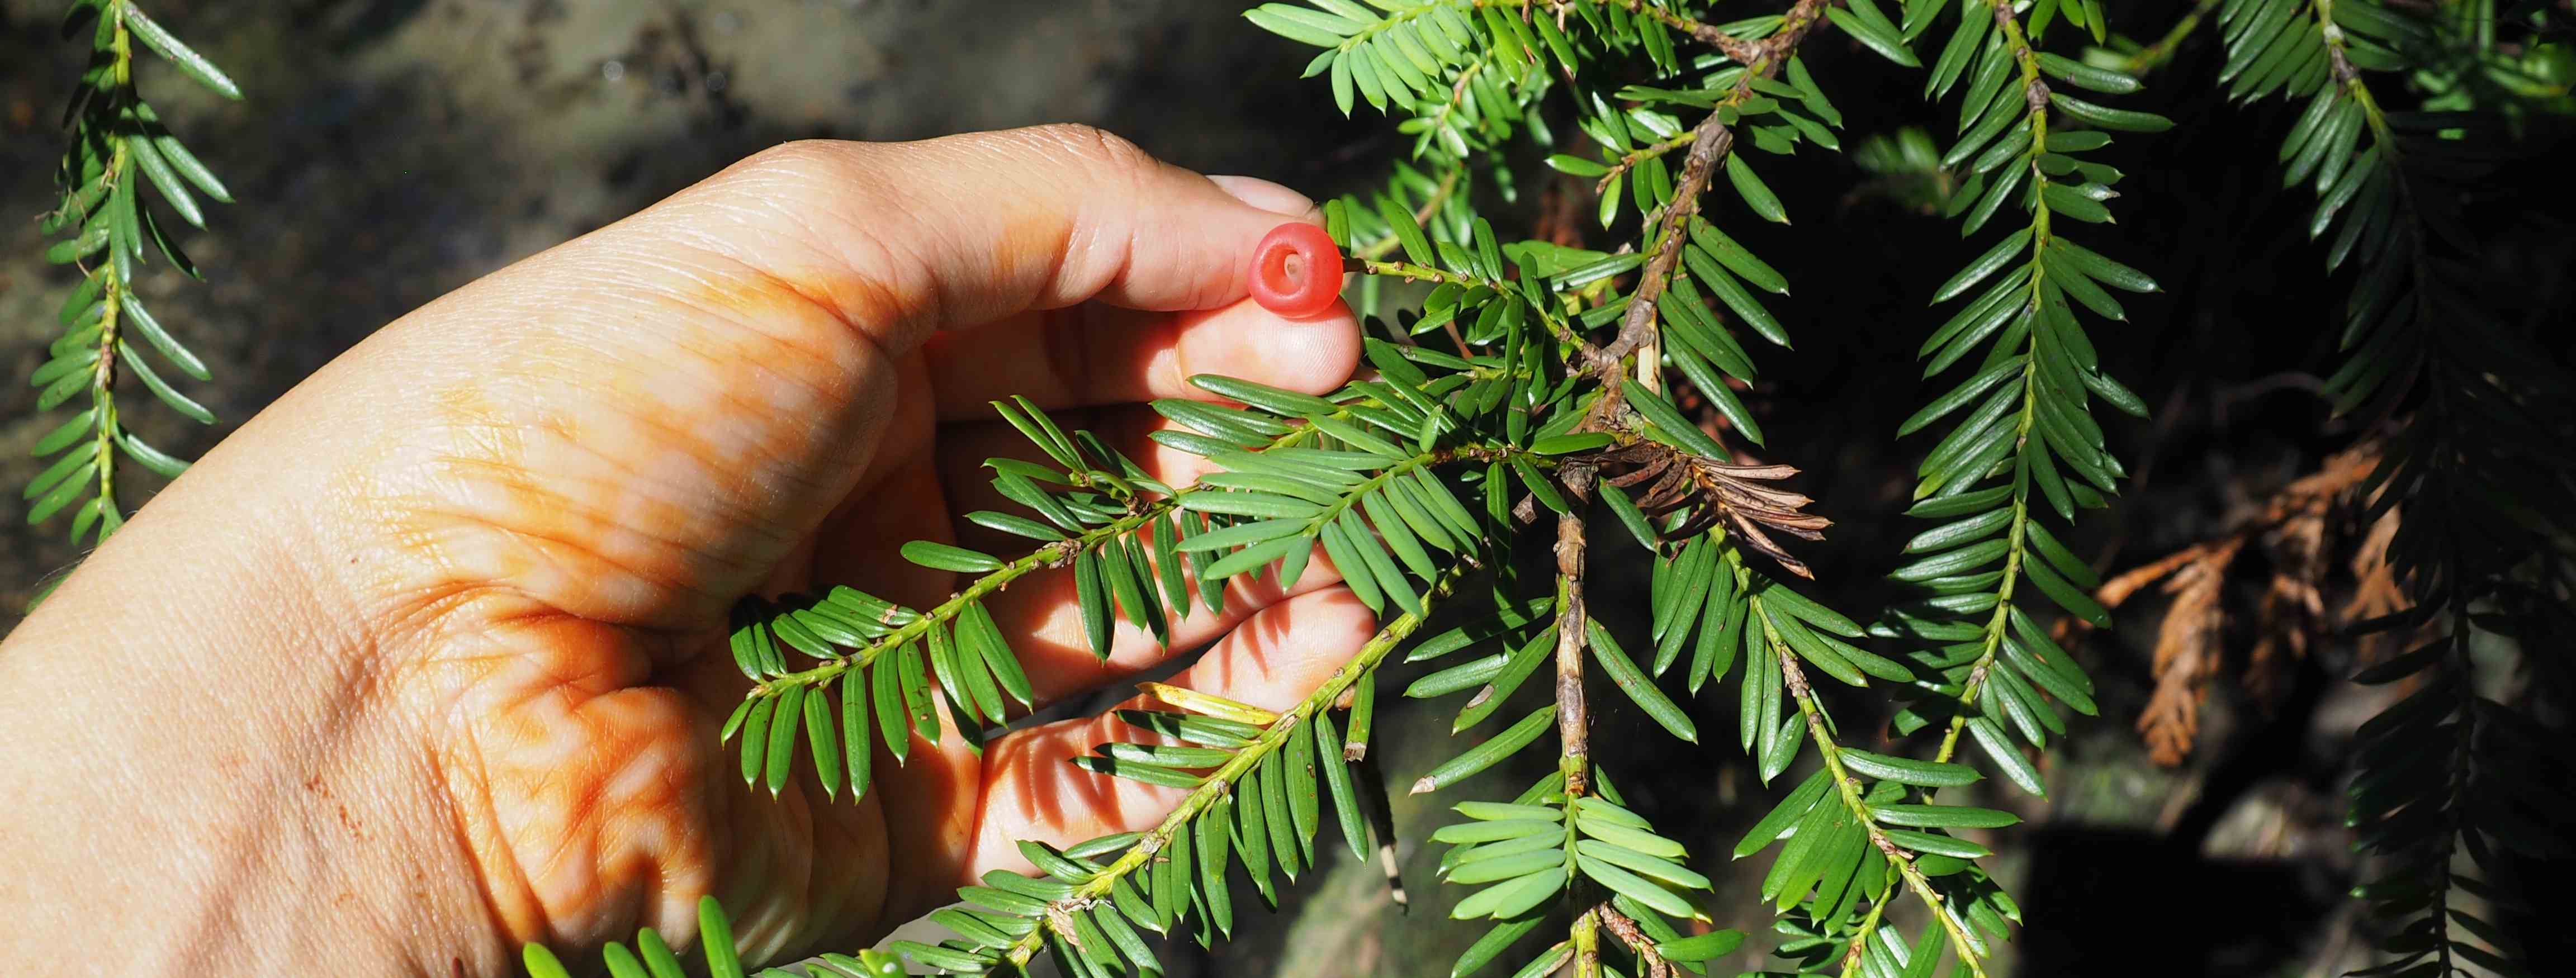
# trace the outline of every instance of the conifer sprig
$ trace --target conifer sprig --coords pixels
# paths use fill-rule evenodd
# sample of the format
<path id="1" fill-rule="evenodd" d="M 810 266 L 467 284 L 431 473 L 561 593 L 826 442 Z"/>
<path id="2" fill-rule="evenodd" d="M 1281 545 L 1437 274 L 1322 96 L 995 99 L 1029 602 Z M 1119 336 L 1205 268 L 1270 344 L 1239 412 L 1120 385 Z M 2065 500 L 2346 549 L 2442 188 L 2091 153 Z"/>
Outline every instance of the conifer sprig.
<path id="1" fill-rule="evenodd" d="M 1949 205 L 1967 235 L 1978 231 L 2010 203 L 2026 210 L 2028 222 L 1986 249 L 1934 292 L 1937 304 L 1983 289 L 1923 345 L 1927 377 L 1949 370 L 1982 347 L 1986 354 L 1966 378 L 1905 421 L 1900 436 L 1968 411 L 1922 462 L 1912 515 L 1944 521 L 1906 544 L 1914 558 L 1891 575 L 1924 591 L 1924 598 L 1894 611 L 1881 633 L 1946 644 L 1914 655 L 1915 663 L 1941 673 L 1945 702 L 1923 702 L 1899 715 L 1901 733 L 1938 721 L 1945 727 L 1937 757 L 1948 761 L 1966 731 L 2019 788 L 2045 795 L 2035 771 L 2003 734 L 2007 723 L 2036 748 L 2065 727 L 2050 699 L 2091 715 L 2091 683 L 2024 608 L 2055 606 L 2097 625 L 2108 625 L 2107 612 L 2088 595 L 2100 581 L 2037 517 L 2040 506 L 2069 522 L 2078 508 L 2099 508 L 2124 474 L 2090 411 L 2093 397 L 2142 417 L 2143 403 L 2100 369 L 2075 306 L 2116 321 L 2127 317 L 2108 290 L 2155 291 L 2152 278 L 2069 240 L 2059 222 L 2106 223 L 2119 171 L 2077 155 L 2110 144 L 2106 129 L 2154 132 L 2171 125 L 2161 117 L 2094 104 L 2053 90 L 2049 79 L 2108 95 L 2137 90 L 2134 78 L 2039 51 L 2010 7 L 1968 1 L 1933 72 L 1928 91 L 1939 96 L 1967 81 L 1959 122 L 1963 134 L 1943 161 L 1972 171 Z M 1909 6 L 1909 33 L 1929 30 L 1940 3 Z M 2075 127 L 2052 131 L 2058 113 Z"/>
<path id="2" fill-rule="evenodd" d="M 201 381 L 211 377 L 206 365 L 144 306 L 135 292 L 135 272 L 153 249 L 193 279 L 199 272 L 163 225 L 162 209 L 201 229 L 205 219 L 199 197 L 229 204 L 230 192 L 167 128 L 134 86 L 137 48 L 150 50 L 187 77 L 229 99 L 242 98 L 236 83 L 129 0 L 78 0 L 67 10 L 61 29 L 66 38 L 88 34 L 92 55 L 65 113 L 68 147 L 57 168 L 60 204 L 38 220 L 40 233 L 67 235 L 46 249 L 49 263 L 73 265 L 83 275 L 57 315 L 63 330 L 32 377 L 39 411 L 51 411 L 86 393 L 88 405 L 39 439 L 33 454 L 56 459 L 22 490 L 30 524 L 70 511 L 73 541 L 103 540 L 123 524 L 126 511 L 117 496 L 119 461 L 128 459 L 164 477 L 174 477 L 188 465 L 126 430 L 116 395 L 120 375 L 130 375 L 170 408 L 198 422 L 212 424 L 214 415 L 162 377 L 164 367 Z M 147 203 L 146 185 L 163 207 Z"/>
<path id="3" fill-rule="evenodd" d="M 2541 825 L 2571 802 L 2566 779 L 2532 774 L 2557 767 L 2550 745 L 2563 740 L 2524 702 L 2482 696 L 2473 642 L 2514 643 L 2529 657 L 2571 631 L 2563 564 L 2576 494 L 2562 477 L 2571 465 L 2555 427 L 2569 409 L 2570 379 L 2551 357 L 2476 301 L 2479 242 L 2462 219 L 2460 203 L 2492 164 L 2502 120 L 2490 111 L 2391 111 L 2373 80 L 2404 72 L 2418 79 L 2514 76 L 2493 51 L 2493 25 L 2460 25 L 2367 0 L 2229 0 L 2218 12 L 2227 58 L 2218 77 L 2234 97 L 2307 99 L 2280 149 L 2285 186 L 2308 185 L 2317 198 L 2307 233 L 2328 243 L 2324 268 L 2354 273 L 2338 345 L 2347 358 L 2324 386 L 2339 412 L 2394 426 L 2383 461 L 2362 487 L 2367 523 L 2393 510 L 2399 521 L 2387 558 L 2414 607 L 2354 626 L 2354 632 L 2430 635 L 2422 644 L 2359 671 L 2361 684 L 2416 683 L 2416 690 L 2359 727 L 2348 818 L 2382 873 L 2352 891 L 2373 905 L 2387 962 L 2373 972 L 2431 976 L 2467 973 L 2470 966 L 2515 975 L 2519 948 L 2497 921 L 2525 913 L 2508 895 L 2532 885 L 2538 861 L 2565 857 L 2566 847 Z"/>
<path id="4" fill-rule="evenodd" d="M 1169 623 L 1203 608 L 1221 614 L 1228 580 L 1279 563 L 1275 576 L 1283 586 L 1303 576 L 1307 556 L 1319 546 L 1341 558 L 1344 577 L 1374 609 L 1420 611 L 1420 597 L 1406 577 L 1433 577 L 1428 547 L 1476 562 L 1474 543 L 1486 532 L 1426 466 L 1463 459 L 1515 457 L 1508 445 L 1476 443 L 1403 449 L 1367 430 L 1374 424 L 1426 444 L 1446 431 L 1443 418 L 1403 402 L 1401 390 L 1430 404 L 1430 391 L 1358 384 L 1330 400 L 1219 377 L 1200 377 L 1197 384 L 1246 402 L 1244 409 L 1176 399 L 1157 403 L 1159 411 L 1194 430 L 1157 432 L 1159 442 L 1227 463 L 1231 469 L 1184 488 L 1164 485 L 1086 430 L 1067 433 L 1025 398 L 993 405 L 1060 466 L 990 459 L 996 490 L 1031 513 L 978 512 L 969 521 L 1036 541 L 1028 553 L 1009 559 L 930 540 L 905 545 L 904 557 L 928 569 L 979 575 L 946 601 L 926 610 L 907 609 L 844 586 L 816 596 L 750 597 L 738 605 L 731 645 L 738 667 L 756 683 L 722 728 L 725 740 L 740 738 L 743 777 L 781 792 L 794 766 L 799 732 L 827 795 L 847 784 L 857 797 L 871 786 L 870 744 L 876 735 L 901 763 L 914 733 L 938 743 L 940 704 L 969 743 L 1034 704 L 1031 680 L 982 601 L 1024 575 L 1046 568 L 1072 567 L 1085 631 L 1095 655 L 1107 657 L 1120 618 L 1168 643 Z M 1468 366 L 1439 389 L 1483 376 L 1477 368 Z M 803 654 L 816 664 L 791 670 L 787 651 Z"/>

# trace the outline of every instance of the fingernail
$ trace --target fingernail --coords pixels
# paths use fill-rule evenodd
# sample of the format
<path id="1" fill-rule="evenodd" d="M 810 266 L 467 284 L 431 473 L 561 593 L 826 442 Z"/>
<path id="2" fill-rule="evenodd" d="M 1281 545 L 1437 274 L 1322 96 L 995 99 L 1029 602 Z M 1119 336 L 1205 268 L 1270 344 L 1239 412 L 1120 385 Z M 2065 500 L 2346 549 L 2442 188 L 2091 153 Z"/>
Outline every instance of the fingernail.
<path id="1" fill-rule="evenodd" d="M 1293 217 L 1310 218 L 1319 216 L 1317 205 L 1306 195 L 1280 184 L 1256 177 L 1233 175 L 1213 175 L 1207 177 L 1229 195 L 1256 208 Z"/>

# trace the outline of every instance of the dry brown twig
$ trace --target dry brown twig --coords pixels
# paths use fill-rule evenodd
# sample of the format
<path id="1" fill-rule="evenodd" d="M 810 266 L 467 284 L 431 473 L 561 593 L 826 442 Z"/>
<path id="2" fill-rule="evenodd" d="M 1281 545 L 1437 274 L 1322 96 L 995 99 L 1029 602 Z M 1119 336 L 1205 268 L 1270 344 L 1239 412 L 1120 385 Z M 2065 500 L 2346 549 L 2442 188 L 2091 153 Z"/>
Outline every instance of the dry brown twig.
<path id="1" fill-rule="evenodd" d="M 1596 461 L 1605 468 L 1605 481 L 1624 490 L 1644 486 L 1635 494 L 1637 507 L 1649 517 L 1658 517 L 1685 506 L 1697 505 L 1690 519 L 1666 534 L 1667 538 L 1688 539 L 1722 522 L 1738 545 L 1768 557 L 1792 574 L 1812 580 L 1810 568 L 1772 541 L 1765 529 L 1810 541 L 1820 540 L 1832 520 L 1802 511 L 1813 499 L 1801 494 L 1761 484 L 1797 474 L 1799 470 L 1789 465 L 1732 465 L 1701 457 L 1659 443 L 1642 441 L 1601 452 Z"/>
<path id="2" fill-rule="evenodd" d="M 1636 954 L 1643 965 L 1645 978 L 1673 978 L 1676 969 L 1661 957 L 1655 944 L 1632 919 L 1619 912 L 1609 903 L 1605 902 L 1594 908 L 1604 927 L 1623 945 Z"/>
<path id="3" fill-rule="evenodd" d="M 2385 562 L 2386 541 L 2392 536 L 2399 516 L 2391 510 L 2356 543 L 2350 566 L 2357 582 L 2350 600 L 2329 615 L 2324 596 L 2329 555 L 2349 535 L 2336 518 L 2364 502 L 2354 494 L 2378 467 L 2378 445 L 2369 441 L 2327 459 L 2318 470 L 2273 493 L 2259 513 L 2219 537 L 2196 544 L 2107 580 L 2095 595 L 2105 607 L 2116 607 L 2160 579 L 2170 600 L 2150 658 L 2156 686 L 2136 724 L 2155 764 L 2177 766 L 2192 750 L 2199 728 L 2199 706 L 2225 662 L 2225 583 L 2249 543 L 2269 558 L 2269 574 L 2251 622 L 2257 634 L 2247 654 L 2242 680 L 2259 701 L 2268 703 L 2281 692 L 2283 670 L 2343 624 L 2404 609 L 2407 601 Z"/>
<path id="4" fill-rule="evenodd" d="M 2188 755 L 2198 731 L 2198 706 L 2221 662 L 2220 638 L 2224 622 L 2221 598 L 2227 570 L 2246 540 L 2240 535 L 2189 548 L 2106 583 L 2099 596 L 2108 608 L 2160 577 L 2165 578 L 2164 592 L 2172 597 L 2152 651 L 2151 671 L 2157 683 L 2136 727 L 2147 742 L 2151 760 L 2162 766 L 2176 766 Z"/>

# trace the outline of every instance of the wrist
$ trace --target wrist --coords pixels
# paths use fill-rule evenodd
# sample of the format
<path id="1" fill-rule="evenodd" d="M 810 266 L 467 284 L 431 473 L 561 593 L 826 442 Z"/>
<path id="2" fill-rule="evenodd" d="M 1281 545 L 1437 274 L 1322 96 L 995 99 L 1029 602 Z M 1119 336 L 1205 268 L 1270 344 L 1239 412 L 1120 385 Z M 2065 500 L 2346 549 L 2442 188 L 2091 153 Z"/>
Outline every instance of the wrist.
<path id="1" fill-rule="evenodd" d="M 0 905 L 23 909 L 0 946 L 22 961 L 79 948 L 111 949 L 136 969 L 280 975 L 323 960 L 382 961 L 430 975 L 502 973 L 506 955 L 467 873 L 452 818 L 431 791 L 416 726 L 387 692 L 386 655 L 355 626 L 352 595 L 322 567 L 336 557 L 302 511 L 256 504 L 219 457 L 157 498 L 0 645 L 0 740 L 13 746 L 0 768 L 0 836 L 20 841 L 0 877 Z M 14 945 L 40 934 L 48 947 Z"/>

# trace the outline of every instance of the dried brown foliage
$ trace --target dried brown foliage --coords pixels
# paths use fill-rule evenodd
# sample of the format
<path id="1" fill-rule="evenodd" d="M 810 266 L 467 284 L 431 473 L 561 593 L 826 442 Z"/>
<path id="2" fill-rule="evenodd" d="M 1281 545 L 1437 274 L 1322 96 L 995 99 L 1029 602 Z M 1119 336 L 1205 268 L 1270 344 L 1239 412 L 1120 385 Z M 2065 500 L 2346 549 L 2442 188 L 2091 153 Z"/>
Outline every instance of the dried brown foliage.
<path id="1" fill-rule="evenodd" d="M 1682 540 L 1700 534 L 1722 521 L 1739 546 L 1767 556 L 1793 575 L 1813 579 L 1810 569 L 1775 543 L 1765 529 L 1810 541 L 1821 540 L 1830 519 L 1800 511 L 1814 500 L 1801 494 L 1761 484 L 1794 476 L 1799 470 L 1789 465 L 1733 465 L 1697 456 L 1660 443 L 1640 441 L 1601 452 L 1596 458 L 1608 483 L 1635 494 L 1638 507 L 1650 518 L 1659 518 L 1684 507 L 1695 507 L 1687 519 L 1665 536 Z"/>
<path id="2" fill-rule="evenodd" d="M 2281 692 L 2286 668 L 2344 624 L 2404 609 L 2408 602 L 2384 557 L 2399 518 L 2393 508 L 2362 534 L 2348 524 L 2366 502 L 2356 494 L 2380 463 L 2378 445 L 2368 442 L 2327 459 L 2319 469 L 2272 494 L 2262 508 L 2225 533 L 2109 579 L 2095 595 L 2107 607 L 2116 607 L 2158 580 L 2169 601 L 2150 660 L 2156 686 L 2136 725 L 2154 762 L 2177 766 L 2192 750 L 2199 728 L 2199 706 L 2226 661 L 2224 638 L 2229 620 L 2225 597 L 2230 576 L 2250 544 L 2268 559 L 2252 616 L 2242 623 L 2255 634 L 2244 661 L 2240 680 L 2258 701 L 2268 703 Z M 2347 544 L 2353 549 L 2348 564 L 2354 580 L 2349 598 L 2329 614 L 2326 595 L 2331 554 Z"/>
<path id="3" fill-rule="evenodd" d="M 2198 731 L 2198 706 L 2220 664 L 2220 637 L 2225 622 L 2221 600 L 2227 571 L 2246 540 L 2242 535 L 2193 546 L 2107 582 L 2097 597 L 2109 608 L 2161 577 L 2171 602 L 2159 627 L 2151 668 L 2157 684 L 2137 724 L 2155 764 L 2175 766 L 2189 753 Z"/>

